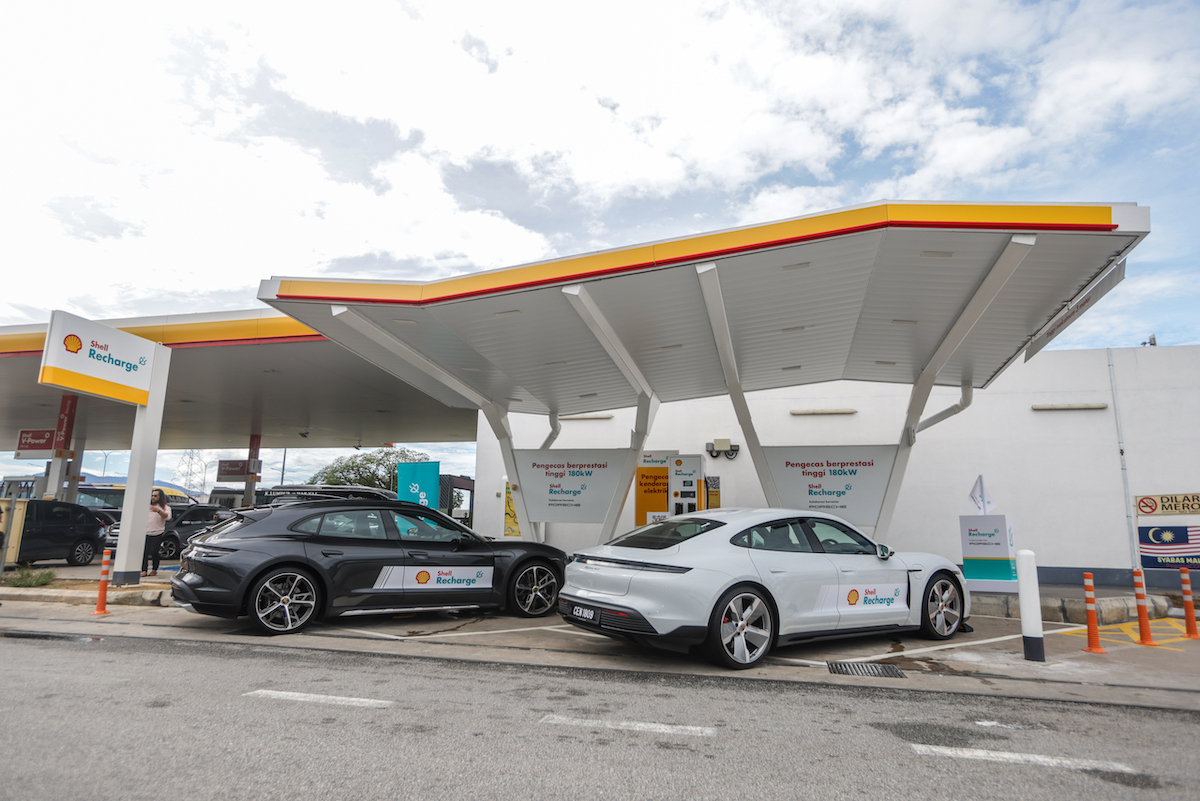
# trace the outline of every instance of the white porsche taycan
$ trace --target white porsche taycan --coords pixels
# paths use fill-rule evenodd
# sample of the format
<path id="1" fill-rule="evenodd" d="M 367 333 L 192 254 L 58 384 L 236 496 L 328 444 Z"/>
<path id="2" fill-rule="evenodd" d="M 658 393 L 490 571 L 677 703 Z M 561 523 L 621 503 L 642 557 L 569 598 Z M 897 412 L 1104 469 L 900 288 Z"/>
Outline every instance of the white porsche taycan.
<path id="1" fill-rule="evenodd" d="M 594 632 L 682 652 L 703 645 L 718 663 L 738 670 L 758 664 L 773 647 L 823 637 L 914 630 L 936 640 L 953 636 L 970 615 L 970 596 L 959 568 L 945 558 L 929 553 L 895 552 L 875 542 L 838 517 L 811 511 L 743 508 L 711 510 L 674 517 L 636 529 L 603 545 L 576 552 L 567 566 L 558 607 L 565 621 Z"/>

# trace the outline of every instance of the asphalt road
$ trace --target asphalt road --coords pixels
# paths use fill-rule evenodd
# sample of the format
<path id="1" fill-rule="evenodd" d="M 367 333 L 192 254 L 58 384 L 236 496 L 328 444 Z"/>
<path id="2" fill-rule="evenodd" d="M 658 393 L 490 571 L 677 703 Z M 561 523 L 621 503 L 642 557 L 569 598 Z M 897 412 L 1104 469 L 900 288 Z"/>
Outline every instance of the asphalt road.
<path id="1" fill-rule="evenodd" d="M 1115 706 L 647 672 L 635 673 L 308 650 L 242 643 L 9 634 L 0 639 L 0 696 L 4 713 L 0 733 L 0 799 L 153 799 L 600 798 L 911 798 L 1064 799 L 1193 798 L 1200 773 L 1194 745 L 1200 714 Z"/>

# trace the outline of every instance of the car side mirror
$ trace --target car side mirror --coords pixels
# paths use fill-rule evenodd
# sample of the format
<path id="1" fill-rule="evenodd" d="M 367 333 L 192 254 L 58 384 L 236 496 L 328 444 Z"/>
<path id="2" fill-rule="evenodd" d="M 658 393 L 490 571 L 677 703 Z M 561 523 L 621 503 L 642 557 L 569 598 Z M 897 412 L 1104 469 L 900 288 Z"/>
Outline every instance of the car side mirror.
<path id="1" fill-rule="evenodd" d="M 888 560 L 893 555 L 893 551 L 884 544 L 877 544 L 876 549 L 878 557 L 884 560 Z"/>

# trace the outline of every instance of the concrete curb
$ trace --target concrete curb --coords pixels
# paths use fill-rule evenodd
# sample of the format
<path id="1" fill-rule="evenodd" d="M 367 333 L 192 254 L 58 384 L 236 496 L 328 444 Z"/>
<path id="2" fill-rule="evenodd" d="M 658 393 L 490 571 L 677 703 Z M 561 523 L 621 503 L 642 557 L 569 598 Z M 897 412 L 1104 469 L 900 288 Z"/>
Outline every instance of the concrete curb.
<path id="1" fill-rule="evenodd" d="M 1042 597 L 1041 602 L 1041 614 L 1044 622 L 1062 622 L 1083 625 L 1087 624 L 1085 600 Z M 1014 618 L 1020 618 L 1018 596 L 1002 594 L 972 593 L 972 615 Z M 1109 625 L 1134 621 L 1138 619 L 1136 598 L 1100 598 L 1095 600 L 1099 625 Z M 1172 603 L 1168 597 L 1159 595 L 1147 595 L 1147 613 L 1150 618 L 1163 618 L 1168 616 Z"/>
<path id="2" fill-rule="evenodd" d="M 99 591 L 79 590 L 64 590 L 4 587 L 0 589 L 0 601 L 22 601 L 52 603 L 64 603 L 76 605 L 96 605 Z M 106 605 L 148 606 L 177 607 L 172 599 L 170 588 L 151 590 L 108 590 Z"/>

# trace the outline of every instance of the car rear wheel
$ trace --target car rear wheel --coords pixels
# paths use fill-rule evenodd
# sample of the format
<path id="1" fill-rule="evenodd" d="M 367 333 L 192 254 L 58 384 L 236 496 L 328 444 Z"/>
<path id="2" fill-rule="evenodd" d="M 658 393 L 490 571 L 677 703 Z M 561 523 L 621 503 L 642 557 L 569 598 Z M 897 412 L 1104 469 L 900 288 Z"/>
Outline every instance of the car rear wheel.
<path id="1" fill-rule="evenodd" d="M 270 634 L 292 633 L 301 630 L 311 622 L 318 608 L 319 594 L 315 581 L 308 572 L 295 568 L 278 568 L 264 575 L 254 584 L 250 598 L 250 613 L 255 622 L 261 629 Z"/>
<path id="2" fill-rule="evenodd" d="M 70 566 L 81 566 L 90 564 L 93 560 L 96 552 L 96 546 L 91 540 L 81 539 L 72 545 L 66 560 Z"/>
<path id="3" fill-rule="evenodd" d="M 181 549 L 178 541 L 174 537 L 167 536 L 160 542 L 159 551 L 160 558 L 167 559 L 173 559 L 177 557 Z"/>
<path id="4" fill-rule="evenodd" d="M 761 591 L 750 587 L 735 587 L 726 592 L 717 603 L 710 618 L 708 637 L 708 648 L 710 655 L 717 664 L 734 669 L 743 669 L 754 667 L 769 651 L 775 638 L 775 623 L 770 605 Z"/>
<path id="5" fill-rule="evenodd" d="M 535 562 L 522 566 L 516 573 L 509 587 L 509 608 L 518 615 L 524 617 L 538 617 L 553 611 L 556 607 L 560 582 L 557 576 L 547 563 Z"/>
<path id="6" fill-rule="evenodd" d="M 957 632 L 962 621 L 963 607 L 963 598 L 958 586 L 949 574 L 942 572 L 934 575 L 930 580 L 924 593 L 921 623 L 921 629 L 924 636 L 931 639 L 940 640 L 948 639 Z"/>

